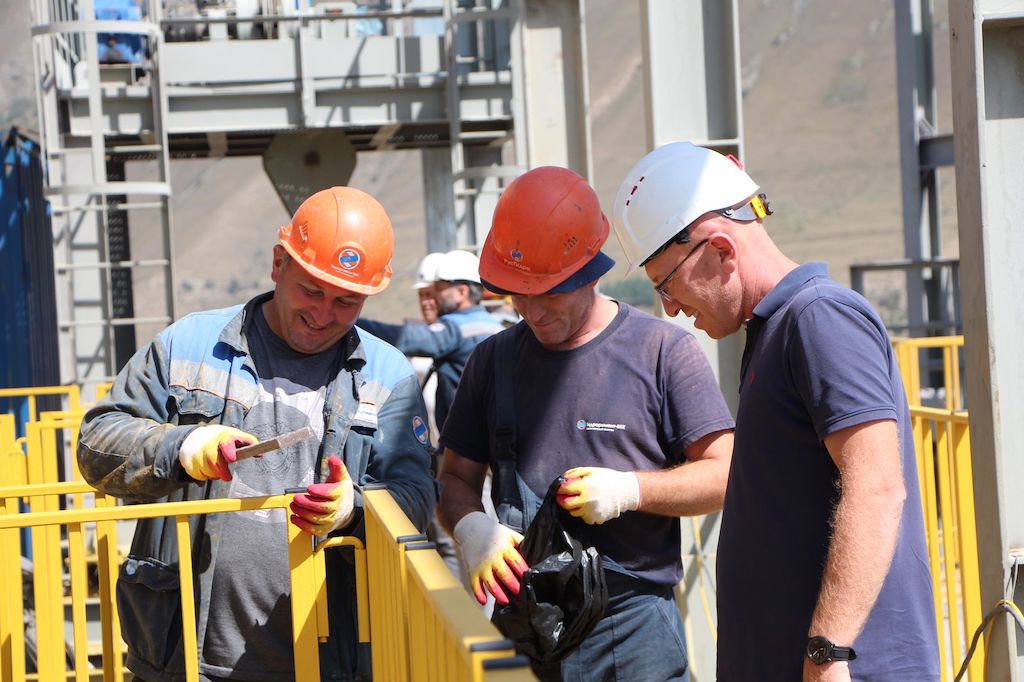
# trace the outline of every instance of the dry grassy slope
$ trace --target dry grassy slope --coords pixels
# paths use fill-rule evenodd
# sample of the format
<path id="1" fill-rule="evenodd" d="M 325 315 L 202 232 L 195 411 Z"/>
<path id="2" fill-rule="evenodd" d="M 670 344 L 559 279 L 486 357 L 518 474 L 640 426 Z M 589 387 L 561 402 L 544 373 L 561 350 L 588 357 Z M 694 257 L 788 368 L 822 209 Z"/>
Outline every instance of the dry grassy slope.
<path id="1" fill-rule="evenodd" d="M 836 277 L 846 281 L 850 262 L 902 256 L 892 3 L 888 0 L 839 3 L 826 0 L 739 0 L 747 168 L 769 194 L 777 211 L 768 224 L 781 246 L 797 260 L 828 260 Z M 179 313 L 234 302 L 269 286 L 269 249 L 277 227 L 288 219 L 256 159 L 178 161 L 173 163 L 175 252 Z M 603 204 L 609 206 L 624 172 L 644 153 L 643 102 L 640 75 L 638 3 L 613 0 L 587 0 L 595 174 L 594 181 Z M 352 184 L 379 197 L 394 219 L 397 241 L 394 285 L 368 305 L 369 314 L 390 320 L 417 314 L 409 288 L 418 258 L 424 251 L 421 168 L 417 152 L 361 153 Z M 0 65 L 6 86 L 0 91 L 0 113 L 17 113 L 11 103 L 22 90 L 32 97 L 27 3 L 7 0 L 0 28 Z M 946 24 L 938 24 L 936 66 L 945 97 L 940 99 L 940 128 L 949 130 Z M 133 217 L 134 247 L 139 258 L 150 252 L 154 224 L 141 215 Z M 139 307 L 159 297 L 159 282 L 138 281 L 136 297 Z M 954 233 L 952 190 L 944 192 L 947 232 Z M 130 174 L 144 178 L 150 170 L 138 163 Z M 622 277 L 622 265 L 609 273 L 609 284 Z M 945 17 L 945 3 L 937 2 L 936 17 Z M 619 247 L 610 239 L 609 252 L 619 257 Z"/>

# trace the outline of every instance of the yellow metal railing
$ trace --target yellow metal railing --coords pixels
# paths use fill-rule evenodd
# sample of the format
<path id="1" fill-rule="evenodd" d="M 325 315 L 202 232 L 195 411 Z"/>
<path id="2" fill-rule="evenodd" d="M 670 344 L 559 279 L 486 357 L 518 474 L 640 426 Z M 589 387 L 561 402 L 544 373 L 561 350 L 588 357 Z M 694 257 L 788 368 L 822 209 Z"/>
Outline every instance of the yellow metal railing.
<path id="1" fill-rule="evenodd" d="M 123 647 L 114 591 L 121 558 L 117 550 L 117 522 L 159 516 L 175 516 L 182 553 L 179 558 L 181 584 L 192 584 L 188 519 L 189 515 L 286 507 L 289 496 L 166 504 L 123 506 L 82 482 L 74 454 L 82 412 L 39 412 L 22 439 L 15 439 L 13 416 L 0 414 L 0 586 L 4 595 L 21 595 L 22 528 L 31 529 L 39 672 L 26 674 L 21 598 L 5 598 L 0 613 L 0 679 L 15 681 L 63 677 L 68 666 L 68 679 L 89 680 L 90 643 L 86 641 L 86 610 L 90 536 L 94 541 L 99 598 L 103 680 L 124 680 Z M 367 545 L 354 537 L 332 538 L 316 545 L 289 523 L 289 559 L 291 568 L 293 629 L 297 680 L 319 680 L 318 643 L 329 637 L 323 549 L 351 545 L 355 550 L 360 642 L 371 641 L 374 671 L 380 670 L 379 680 L 532 680 L 528 668 L 459 585 L 435 551 L 414 551 L 415 560 L 408 560 L 407 549 L 424 547 L 423 539 L 386 490 L 366 490 L 365 497 Z M 182 600 L 188 680 L 198 679 L 194 614 L 190 590 Z M 68 447 L 62 483 L 58 463 L 60 442 Z M 440 635 L 425 633 L 421 626 L 428 620 Z M 65 616 L 65 603 L 70 602 L 70 616 Z M 20 512 L 22 501 L 31 511 Z"/>
<path id="2" fill-rule="evenodd" d="M 968 415 L 962 408 L 959 359 L 964 337 L 932 337 L 915 339 L 895 339 L 893 343 L 910 406 L 930 565 L 932 574 L 942 678 L 943 682 L 950 681 L 964 658 L 967 645 L 983 618 L 980 584 Z M 945 408 L 926 407 L 921 404 L 921 355 L 927 349 L 941 349 Z M 984 645 L 980 642 L 968 668 L 968 678 L 979 682 L 984 679 Z"/>
<path id="3" fill-rule="evenodd" d="M 368 553 L 371 640 L 373 647 L 373 677 L 382 680 L 424 680 L 444 682 L 533 679 L 525 660 L 516 656 L 512 645 L 487 620 L 467 592 L 456 580 L 439 555 L 402 512 L 392 498 L 381 490 L 365 490 L 367 547 L 377 550 Z"/>
<path id="4" fill-rule="evenodd" d="M 27 399 L 28 412 L 27 421 L 34 421 L 38 418 L 37 399 L 42 396 L 65 396 L 67 401 L 66 410 L 77 411 L 81 408 L 80 399 L 81 392 L 79 385 L 68 385 L 66 386 L 32 387 L 12 388 L 0 388 L 0 398 L 23 398 Z"/>
<path id="5" fill-rule="evenodd" d="M 946 410 L 963 410 L 960 376 L 961 372 L 960 353 L 964 343 L 964 336 L 949 337 L 894 338 L 892 342 L 910 406 L 922 405 L 921 355 L 933 349 L 941 350 L 943 382 L 945 406 Z"/>

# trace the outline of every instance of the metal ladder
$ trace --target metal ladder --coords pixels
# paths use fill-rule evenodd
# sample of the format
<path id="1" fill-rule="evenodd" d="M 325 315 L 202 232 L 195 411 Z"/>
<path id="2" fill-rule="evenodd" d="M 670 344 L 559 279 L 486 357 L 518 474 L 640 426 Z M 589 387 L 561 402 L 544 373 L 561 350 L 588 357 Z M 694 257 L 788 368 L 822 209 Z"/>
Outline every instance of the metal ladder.
<path id="1" fill-rule="evenodd" d="M 59 327 L 61 338 L 63 383 L 107 382 L 134 351 L 135 324 L 166 325 L 175 318 L 170 203 L 171 192 L 168 142 L 163 123 L 167 116 L 167 98 L 160 70 L 161 10 L 160 0 L 146 0 L 146 14 L 138 21 L 96 20 L 93 0 L 32 0 L 32 30 L 41 141 L 45 161 L 46 193 L 52 204 Z M 148 39 L 149 55 L 140 66 L 101 68 L 96 40 L 99 33 L 140 35 Z M 155 211 L 159 217 L 160 235 L 156 258 L 133 259 L 130 254 L 128 211 Z M 146 267 L 162 269 L 163 308 L 148 316 L 136 315 L 132 289 L 135 272 Z M 104 101 L 121 97 L 149 97 L 153 124 L 150 130 L 124 130 L 116 112 L 104 112 Z M 129 181 L 123 176 L 126 160 L 145 159 L 156 161 L 155 181 Z M 61 108 L 75 106 L 75 99 L 84 99 L 89 121 L 87 130 L 73 130 Z M 129 77 L 119 82 L 109 79 L 118 74 Z"/>

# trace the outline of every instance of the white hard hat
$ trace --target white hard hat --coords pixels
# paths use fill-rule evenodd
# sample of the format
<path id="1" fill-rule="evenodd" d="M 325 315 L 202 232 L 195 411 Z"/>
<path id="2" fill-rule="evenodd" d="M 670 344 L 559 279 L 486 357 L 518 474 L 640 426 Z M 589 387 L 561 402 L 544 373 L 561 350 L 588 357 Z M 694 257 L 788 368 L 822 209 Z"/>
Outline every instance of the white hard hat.
<path id="1" fill-rule="evenodd" d="M 744 204 L 756 196 L 759 188 L 735 161 L 716 152 L 687 142 L 677 142 L 662 146 L 643 157 L 630 171 L 620 186 L 613 209 L 613 228 L 628 261 L 627 275 L 633 272 L 683 229 L 708 212 L 733 208 Z"/>
<path id="2" fill-rule="evenodd" d="M 438 263 L 434 280 L 451 282 L 462 281 L 480 284 L 479 265 L 479 260 L 477 256 L 470 252 L 462 250 L 454 250 L 445 253 Z"/>
<path id="3" fill-rule="evenodd" d="M 415 283 L 411 287 L 416 290 L 425 288 L 431 285 L 436 279 L 436 272 L 438 264 L 445 255 L 441 252 L 433 252 L 428 254 L 421 260 L 417 271 Z"/>

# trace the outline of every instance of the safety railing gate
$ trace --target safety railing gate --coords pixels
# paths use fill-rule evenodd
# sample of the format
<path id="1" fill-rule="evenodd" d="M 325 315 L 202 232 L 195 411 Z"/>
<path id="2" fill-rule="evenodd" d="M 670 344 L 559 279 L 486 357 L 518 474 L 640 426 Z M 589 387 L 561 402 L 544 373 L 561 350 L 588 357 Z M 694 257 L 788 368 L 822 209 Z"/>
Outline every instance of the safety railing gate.
<path id="1" fill-rule="evenodd" d="M 86 609 L 90 562 L 95 563 L 95 585 L 99 595 L 102 680 L 125 680 L 124 653 L 114 591 L 120 560 L 117 545 L 117 522 L 144 518 L 174 517 L 178 541 L 180 584 L 193 585 L 189 517 L 196 515 L 287 508 L 291 495 L 123 506 L 81 481 L 73 456 L 63 470 L 68 482 L 58 482 L 58 442 L 74 448 L 82 413 L 40 413 L 39 420 L 28 425 L 24 444 L 15 439 L 13 417 L 0 414 L 0 595 L 0 679 L 7 681 L 72 679 L 82 681 L 93 679 L 100 672 L 92 667 Z M 329 636 L 324 551 L 337 546 L 354 547 L 360 642 L 370 642 L 376 680 L 532 680 L 528 666 L 494 628 L 385 490 L 365 490 L 366 544 L 355 537 L 335 537 L 316 544 L 292 524 L 286 524 L 291 583 L 293 635 L 297 680 L 320 680 L 318 645 Z M 180 595 L 187 680 L 199 679 L 193 592 L 185 589 Z M 32 551 L 31 596 L 23 603 L 24 530 L 28 529 Z M 34 672 L 25 657 L 27 642 L 33 652 Z"/>
<path id="2" fill-rule="evenodd" d="M 951 680 L 964 659 L 967 646 L 983 618 L 980 584 L 968 415 L 962 408 L 960 353 L 963 345 L 963 336 L 956 337 L 896 338 L 893 343 L 910 406 L 934 595 L 943 682 Z M 921 357 L 933 349 L 941 350 L 945 408 L 921 406 Z M 980 682 L 984 679 L 984 643 L 980 641 L 967 669 L 968 679 Z"/>

